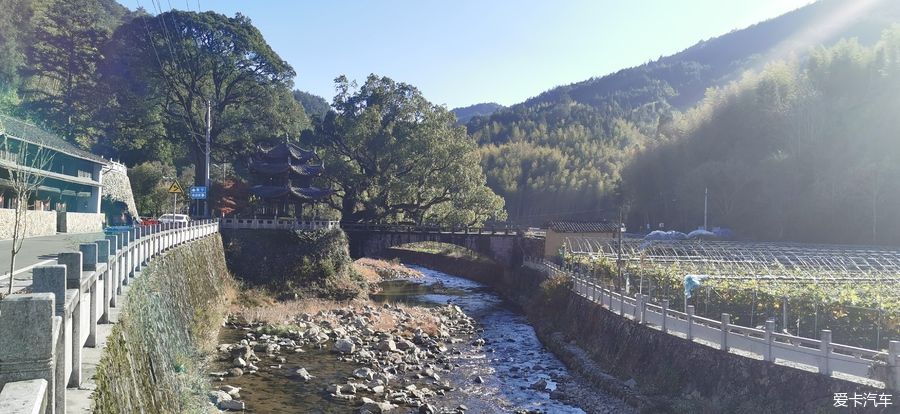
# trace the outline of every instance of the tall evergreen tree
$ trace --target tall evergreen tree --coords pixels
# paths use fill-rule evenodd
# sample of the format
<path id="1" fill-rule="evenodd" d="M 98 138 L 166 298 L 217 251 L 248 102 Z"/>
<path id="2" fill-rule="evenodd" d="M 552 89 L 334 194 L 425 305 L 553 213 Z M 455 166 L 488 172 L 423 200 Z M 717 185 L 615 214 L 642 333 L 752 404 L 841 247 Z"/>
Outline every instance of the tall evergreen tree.
<path id="1" fill-rule="evenodd" d="M 94 128 L 88 121 L 96 112 L 96 102 L 92 102 L 97 82 L 96 69 L 102 58 L 101 48 L 110 33 L 100 25 L 104 10 L 97 0 L 59 0 L 52 3 L 44 15 L 35 25 L 34 41 L 27 53 L 27 74 L 30 78 L 23 84 L 21 92 L 26 110 L 32 112 L 49 127 L 86 148 L 93 144 Z"/>

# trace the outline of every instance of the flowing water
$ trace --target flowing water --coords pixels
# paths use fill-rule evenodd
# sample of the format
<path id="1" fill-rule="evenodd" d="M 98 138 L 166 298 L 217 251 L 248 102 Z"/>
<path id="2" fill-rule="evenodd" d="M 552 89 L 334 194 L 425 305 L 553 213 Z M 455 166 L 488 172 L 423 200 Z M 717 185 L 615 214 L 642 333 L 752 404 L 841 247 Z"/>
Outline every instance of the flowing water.
<path id="1" fill-rule="evenodd" d="M 424 273 L 424 278 L 383 282 L 381 293 L 372 296 L 373 300 L 381 302 L 402 302 L 424 306 L 452 303 L 458 305 L 465 313 L 479 322 L 483 329 L 480 335 L 486 342 L 482 348 L 470 345 L 479 335 L 449 346 L 451 362 L 459 367 L 441 374 L 444 380 L 449 380 L 455 389 L 442 396 L 431 398 L 432 405 L 445 410 L 465 405 L 471 413 L 496 413 L 528 410 L 549 413 L 583 413 L 581 409 L 549 397 L 558 382 L 567 380 L 569 375 L 565 366 L 540 343 L 533 329 L 522 315 L 516 312 L 497 295 L 484 285 L 425 268 L 415 267 Z M 324 349 L 306 349 L 306 353 L 282 354 L 288 360 L 281 368 L 264 369 L 256 374 L 226 379 L 226 384 L 242 387 L 241 398 L 247 403 L 247 412 L 266 413 L 338 413 L 351 412 L 355 404 L 331 400 L 323 390 L 330 384 L 344 383 L 358 365 L 338 360 L 336 355 Z M 243 337 L 244 331 L 227 327 L 222 333 L 220 342 L 237 342 Z M 315 378 L 305 383 L 292 378 L 287 374 L 300 367 L 306 368 Z M 547 383 L 542 391 L 532 386 L 542 380 Z M 404 413 L 417 410 L 401 407 L 391 412 Z M 475 381 L 480 376 L 484 382 Z"/>
<path id="2" fill-rule="evenodd" d="M 495 293 L 484 285 L 426 268 L 410 266 L 423 272 L 424 278 L 384 282 L 382 292 L 371 297 L 377 301 L 399 301 L 424 305 L 453 303 L 458 306 L 469 316 L 479 322 L 484 330 L 481 334 L 486 343 L 483 348 L 465 347 L 453 360 L 461 366 L 449 374 L 452 383 L 457 387 L 457 391 L 448 395 L 450 402 L 442 405 L 464 404 L 473 412 L 509 412 L 519 410 L 537 410 L 549 413 L 583 413 L 581 409 L 550 398 L 549 391 L 555 389 L 557 381 L 568 378 L 567 368 L 541 344 L 525 317 L 516 312 Z M 546 391 L 533 390 L 532 385 L 542 380 L 546 381 Z M 481 385 L 472 380 L 480 375 L 484 381 Z"/>

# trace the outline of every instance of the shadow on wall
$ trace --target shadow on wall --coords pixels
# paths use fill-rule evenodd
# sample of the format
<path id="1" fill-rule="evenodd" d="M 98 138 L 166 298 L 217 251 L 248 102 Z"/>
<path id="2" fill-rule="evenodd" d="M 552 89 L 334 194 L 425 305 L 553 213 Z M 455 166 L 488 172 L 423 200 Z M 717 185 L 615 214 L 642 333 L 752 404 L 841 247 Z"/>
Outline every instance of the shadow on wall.
<path id="1" fill-rule="evenodd" d="M 346 235 L 340 229 L 307 231 L 239 229 L 223 231 L 226 258 L 229 270 L 246 286 L 265 290 L 281 300 L 305 297 L 316 297 L 343 300 L 354 298 L 366 291 L 366 285 L 361 276 L 353 270 Z"/>

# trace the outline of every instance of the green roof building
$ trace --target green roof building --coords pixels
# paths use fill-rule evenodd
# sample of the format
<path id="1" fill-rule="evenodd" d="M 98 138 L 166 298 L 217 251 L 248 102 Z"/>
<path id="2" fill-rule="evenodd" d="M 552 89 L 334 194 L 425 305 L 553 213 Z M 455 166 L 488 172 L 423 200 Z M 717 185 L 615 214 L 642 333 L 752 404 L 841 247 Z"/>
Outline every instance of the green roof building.
<path id="1" fill-rule="evenodd" d="M 103 158 L 78 148 L 59 137 L 23 120 L 0 114 L 0 121 L 3 127 L 0 133 L 0 142 L 6 142 L 5 146 L 0 146 L 0 239 L 11 238 L 11 230 L 3 228 L 14 219 L 7 220 L 7 215 L 12 216 L 13 201 L 11 194 L 10 170 L 21 168 L 30 168 L 27 161 L 19 159 L 21 145 L 27 146 L 26 153 L 34 153 L 40 149 L 51 156 L 49 163 L 32 172 L 43 177 L 43 181 L 29 202 L 27 217 L 29 221 L 27 236 L 45 235 L 57 232 L 77 233 L 102 231 L 103 219 L 101 212 L 102 174 L 108 163 Z"/>

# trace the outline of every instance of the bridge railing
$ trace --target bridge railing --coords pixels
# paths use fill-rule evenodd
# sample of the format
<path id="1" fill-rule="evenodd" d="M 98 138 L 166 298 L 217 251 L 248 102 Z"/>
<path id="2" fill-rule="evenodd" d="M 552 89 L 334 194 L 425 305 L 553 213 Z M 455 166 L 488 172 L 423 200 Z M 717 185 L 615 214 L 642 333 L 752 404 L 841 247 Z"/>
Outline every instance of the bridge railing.
<path id="1" fill-rule="evenodd" d="M 305 220 L 286 218 L 227 218 L 220 219 L 221 227 L 225 229 L 275 229 L 298 230 L 310 230 L 331 229 L 340 228 L 340 224 L 338 221 L 316 220 Z"/>
<path id="2" fill-rule="evenodd" d="M 62 252 L 57 255 L 57 264 L 35 267 L 29 293 L 11 295 L 0 301 L 0 407 L 0 413 L 65 413 L 66 387 L 79 387 L 82 382 L 82 347 L 97 347 L 97 324 L 109 323 L 110 309 L 118 306 L 118 297 L 132 278 L 155 257 L 174 247 L 219 232 L 219 224 L 211 219 L 180 224 L 171 223 L 131 228 L 126 231 L 117 231 L 96 242 L 81 244 L 77 252 Z"/>
<path id="3" fill-rule="evenodd" d="M 606 308 L 613 313 L 636 322 L 688 340 L 694 343 L 719 349 L 746 357 L 750 357 L 831 376 L 838 374 L 843 379 L 860 382 L 865 379 L 884 383 L 886 388 L 900 391 L 900 341 L 890 341 L 887 352 L 855 347 L 831 342 L 831 330 L 822 330 L 820 339 L 815 339 L 790 335 L 776 332 L 774 321 L 767 321 L 763 330 L 731 324 L 729 314 L 723 313 L 719 321 L 694 315 L 694 306 L 687 306 L 687 313 L 671 309 L 667 300 L 657 303 L 651 302 L 648 297 L 637 294 L 632 297 L 603 286 L 586 274 L 563 268 L 542 258 L 526 258 L 525 264 L 553 274 L 562 274 L 571 279 L 573 292 Z"/>
<path id="4" fill-rule="evenodd" d="M 386 224 L 350 223 L 341 223 L 341 228 L 347 231 L 391 232 L 392 233 L 422 233 L 445 234 L 476 234 L 499 235 L 516 235 L 524 232 L 524 229 L 513 227 L 448 227 L 426 226 Z"/>

